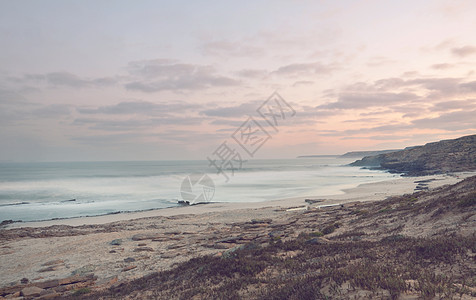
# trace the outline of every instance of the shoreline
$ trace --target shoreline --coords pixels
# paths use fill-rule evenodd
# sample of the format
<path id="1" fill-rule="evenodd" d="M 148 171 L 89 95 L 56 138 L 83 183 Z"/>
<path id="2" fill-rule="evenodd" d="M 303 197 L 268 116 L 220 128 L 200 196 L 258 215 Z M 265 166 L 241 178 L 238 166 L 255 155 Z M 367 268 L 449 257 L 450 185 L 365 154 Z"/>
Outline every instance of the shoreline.
<path id="1" fill-rule="evenodd" d="M 177 265 L 198 257 L 225 257 L 247 245 L 265 247 L 278 241 L 284 242 L 298 238 L 303 234 L 308 235 L 311 242 L 324 243 L 347 242 L 347 234 L 353 235 L 356 241 L 362 238 L 372 241 L 380 241 L 383 236 L 399 234 L 410 237 L 423 237 L 449 231 L 471 236 L 474 231 L 475 216 L 471 217 L 457 205 L 448 207 L 445 201 L 451 201 L 457 190 L 453 184 L 462 181 L 476 172 L 461 173 L 415 177 L 403 177 L 391 180 L 364 184 L 345 190 L 344 194 L 322 197 L 299 197 L 259 203 L 217 203 L 133 213 L 14 224 L 1 230 L 0 265 L 0 296 L 17 294 L 29 287 L 39 287 L 42 293 L 71 295 L 74 291 L 87 286 L 92 291 L 99 291 L 138 279 L 156 272 L 171 270 Z M 418 193 L 408 198 L 418 186 L 429 187 L 429 192 Z M 473 190 L 476 177 L 467 183 L 463 191 Z M 434 201 L 436 206 L 426 210 L 428 201 Z M 434 218 L 436 212 L 443 213 L 445 217 Z M 336 241 L 332 239 L 339 236 L 340 240 Z M 437 189 L 444 185 L 448 188 Z"/>
<path id="2" fill-rule="evenodd" d="M 174 207 L 131 212 L 123 212 L 94 216 L 88 216 L 49 220 L 37 221 L 15 222 L 4 226 L 3 229 L 23 228 L 32 227 L 46 227 L 56 225 L 76 226 L 87 225 L 100 225 L 115 222 L 132 220 L 155 217 L 167 217 L 183 215 L 199 215 L 209 213 L 248 209 L 261 209 L 274 207 L 286 209 L 295 208 L 305 209 L 308 207 L 326 207 L 355 202 L 380 201 L 392 196 L 399 196 L 404 194 L 413 193 L 421 181 L 425 182 L 425 187 L 432 189 L 441 186 L 455 183 L 476 174 L 476 172 L 456 172 L 456 173 L 411 177 L 410 176 L 393 179 L 361 184 L 355 187 L 342 190 L 342 193 L 315 197 L 311 196 L 287 198 L 258 202 L 236 202 L 232 203 L 220 202 L 211 203 L 200 205 Z M 307 199 L 315 200 L 317 203 L 310 204 L 305 201 Z"/>

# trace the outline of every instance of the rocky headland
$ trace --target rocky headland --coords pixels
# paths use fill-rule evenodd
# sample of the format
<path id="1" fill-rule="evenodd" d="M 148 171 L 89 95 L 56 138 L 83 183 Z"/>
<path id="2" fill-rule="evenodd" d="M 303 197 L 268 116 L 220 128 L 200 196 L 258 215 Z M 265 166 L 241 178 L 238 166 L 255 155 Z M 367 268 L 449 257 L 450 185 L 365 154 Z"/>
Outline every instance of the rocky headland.
<path id="1" fill-rule="evenodd" d="M 453 172 L 472 171 L 476 171 L 476 135 L 471 135 L 451 140 L 444 140 L 437 142 L 429 143 L 422 146 L 409 147 L 404 150 L 371 156 L 367 156 L 352 163 L 351 166 L 359 166 L 382 169 L 397 173 L 403 173 L 409 176 L 416 176 L 437 174 Z"/>

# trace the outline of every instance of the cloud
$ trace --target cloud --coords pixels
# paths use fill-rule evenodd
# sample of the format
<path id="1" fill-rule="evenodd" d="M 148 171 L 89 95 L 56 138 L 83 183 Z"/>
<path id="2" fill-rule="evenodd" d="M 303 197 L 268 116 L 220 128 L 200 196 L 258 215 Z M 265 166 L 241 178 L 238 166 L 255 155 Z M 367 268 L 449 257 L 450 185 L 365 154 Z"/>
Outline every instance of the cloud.
<path id="1" fill-rule="evenodd" d="M 468 45 L 465 45 L 467 46 L 452 48 L 451 50 L 452 54 L 461 57 L 465 57 L 471 55 L 476 54 L 476 47 Z"/>
<path id="2" fill-rule="evenodd" d="M 354 126 L 344 130 L 329 132 L 321 132 L 321 136 L 333 136 L 347 138 L 363 138 L 377 140 L 387 140 L 397 131 L 403 138 L 407 132 L 409 136 L 416 130 L 438 130 L 442 132 L 460 132 L 464 130 L 474 130 L 476 126 L 476 99 L 473 98 L 476 91 L 476 81 L 464 82 L 462 78 L 414 78 L 410 79 L 394 78 L 386 78 L 369 83 L 361 82 L 354 83 L 326 95 L 329 99 L 336 98 L 338 99 L 315 107 L 317 111 L 331 112 L 336 116 L 336 110 L 346 114 L 350 111 L 358 109 L 365 109 L 365 113 L 360 113 L 361 118 L 353 119 L 348 116 L 346 120 L 341 120 L 342 124 L 352 124 L 360 122 L 368 127 Z M 388 114 L 393 114 L 389 120 L 383 117 Z M 395 122 L 397 116 L 401 121 Z M 435 112 L 441 115 L 434 117 Z M 305 112 L 313 112 L 309 109 Z"/>
<path id="3" fill-rule="evenodd" d="M 336 136 L 345 137 L 358 135 L 373 134 L 382 134 L 386 135 L 404 131 L 414 128 L 411 124 L 403 123 L 393 123 L 389 124 L 370 127 L 354 129 L 350 129 L 339 131 L 330 131 L 326 133 L 321 133 L 321 135 L 326 136 Z"/>
<path id="4" fill-rule="evenodd" d="M 218 107 L 201 111 L 200 114 L 211 118 L 217 118 L 209 123 L 213 125 L 224 126 L 231 126 L 237 128 L 241 126 L 248 116 L 252 116 L 266 128 L 270 125 L 264 120 L 263 120 L 257 112 L 257 109 L 265 102 L 261 100 L 252 101 L 232 106 L 226 106 Z M 334 115 L 334 112 L 327 110 L 321 110 L 308 106 L 302 106 L 297 103 L 288 102 L 291 107 L 295 110 L 296 114 L 293 118 L 288 116 L 281 120 L 279 127 L 287 126 L 285 127 L 300 125 L 298 124 L 309 125 L 318 122 L 322 122 L 322 119 Z"/>
<path id="5" fill-rule="evenodd" d="M 71 140 L 87 145 L 110 146 L 125 145 L 129 146 L 139 142 L 142 146 L 146 143 L 152 143 L 166 140 L 172 142 L 177 142 L 182 145 L 195 145 L 199 143 L 207 142 L 211 147 L 219 145 L 220 140 L 224 140 L 230 136 L 226 133 L 206 133 L 198 131 L 188 130 L 182 130 L 172 129 L 157 133 L 132 132 L 128 133 L 112 133 L 91 135 L 75 136 L 70 137 Z M 164 147 L 169 146 L 168 142 Z"/>
<path id="6" fill-rule="evenodd" d="M 370 58 L 367 63 L 367 66 L 372 67 L 377 67 L 395 63 L 396 61 L 392 59 L 382 56 L 377 56 Z"/>
<path id="7" fill-rule="evenodd" d="M 74 136 L 70 137 L 71 140 L 76 141 L 82 144 L 90 145 L 113 146 L 117 145 L 128 144 L 136 140 L 143 135 L 139 134 L 133 133 L 121 133 L 119 134 L 108 134 L 96 135 Z"/>
<path id="8" fill-rule="evenodd" d="M 454 45 L 455 41 L 452 39 L 445 39 L 434 47 L 435 50 L 443 50 L 448 48 Z"/>
<path id="9" fill-rule="evenodd" d="M 69 105 L 63 104 L 53 104 L 45 105 L 31 102 L 19 94 L 14 91 L 2 89 L 0 89 L 0 123 L 12 125 L 13 124 L 18 124 L 20 121 L 36 119 L 53 118 L 60 118 L 69 116 L 71 113 L 71 109 Z"/>
<path id="10" fill-rule="evenodd" d="M 330 110 L 322 110 L 317 107 L 303 106 L 299 106 L 293 103 L 292 106 L 296 111 L 296 118 L 294 118 L 294 122 L 296 123 L 303 122 L 303 123 L 311 121 L 317 121 L 320 119 L 325 118 L 331 116 L 335 116 L 335 112 Z"/>
<path id="11" fill-rule="evenodd" d="M 445 97 L 460 94 L 465 94 L 473 92 L 476 92 L 476 81 L 468 82 L 462 82 L 462 78 L 418 78 L 410 80 L 402 80 L 398 81 L 398 80 L 393 81 L 393 86 L 391 85 L 384 86 L 384 88 L 398 88 L 405 87 L 418 86 L 432 92 L 428 97 L 429 98 Z"/>
<path id="12" fill-rule="evenodd" d="M 146 101 L 126 101 L 111 105 L 92 108 L 79 107 L 75 109 L 82 115 L 77 118 L 71 124 L 79 126 L 86 126 L 90 129 L 96 130 L 115 131 L 126 131 L 138 129 L 153 129 L 161 126 L 172 125 L 176 126 L 197 125 L 202 123 L 203 117 L 197 117 L 195 111 L 202 107 L 201 105 L 188 103 L 179 101 L 155 103 Z M 95 115 L 103 115 L 100 117 L 91 117 Z"/>
<path id="13" fill-rule="evenodd" d="M 476 110 L 466 110 L 462 111 L 459 111 L 447 113 L 441 115 L 437 117 L 431 118 L 424 118 L 411 121 L 413 125 L 420 128 L 440 129 L 450 131 L 459 130 L 476 129 L 476 118 L 473 116 L 476 116 Z"/>
<path id="14" fill-rule="evenodd" d="M 78 118 L 73 121 L 72 125 L 82 126 L 86 126 L 90 129 L 104 131 L 137 131 L 139 129 L 148 129 L 152 130 L 162 126 L 172 125 L 175 126 L 198 125 L 203 122 L 203 118 L 185 116 L 181 117 L 169 116 L 156 118 L 131 118 L 123 120 L 114 119 L 92 118 Z"/>
<path id="15" fill-rule="evenodd" d="M 461 84 L 460 87 L 461 88 L 465 91 L 470 92 L 476 92 L 476 81 L 471 81 L 473 82 L 469 82 Z"/>
<path id="16" fill-rule="evenodd" d="M 216 74 L 216 70 L 211 66 L 177 63 L 170 60 L 148 60 L 144 61 L 134 62 L 130 63 L 128 69 L 130 74 L 138 78 L 125 84 L 124 87 L 129 90 L 135 90 L 150 93 L 167 90 L 195 90 L 204 89 L 212 87 L 220 87 L 235 86 L 241 83 L 240 81 L 227 77 Z"/>
<path id="17" fill-rule="evenodd" d="M 17 92 L 13 90 L 6 89 L 0 88 L 0 105 L 19 106 L 30 105 L 34 105 L 34 104 L 26 100 L 27 99 Z"/>
<path id="18" fill-rule="evenodd" d="M 338 101 L 324 104 L 317 107 L 319 109 L 363 109 L 373 107 L 386 107 L 386 106 L 414 100 L 419 97 L 415 94 L 406 92 L 402 93 L 379 92 L 373 93 L 360 93 L 356 92 L 354 93 L 343 93 L 339 95 Z"/>
<path id="19" fill-rule="evenodd" d="M 384 78 L 370 83 L 358 82 L 351 84 L 331 93 L 326 93 L 326 98 L 335 100 L 316 106 L 315 110 L 305 109 L 305 113 L 320 112 L 329 112 L 336 116 L 341 113 L 340 121 L 343 126 L 353 124 L 358 125 L 344 130 L 320 134 L 325 136 L 347 137 L 351 136 L 363 137 L 376 140 L 384 140 L 395 132 L 401 134 L 410 134 L 414 131 L 431 129 L 443 132 L 459 132 L 463 130 L 474 130 L 476 123 L 473 119 L 476 114 L 476 102 L 474 98 L 476 90 L 476 81 L 464 82 L 462 78 L 413 78 L 409 79 L 395 78 Z M 354 110 L 364 110 L 360 114 L 361 118 L 352 118 L 350 114 Z M 325 121 L 327 116 L 323 115 L 320 119 Z M 440 113 L 439 117 L 435 117 L 435 113 Z M 308 118 L 309 125 L 312 119 Z M 358 126 L 359 121 L 363 126 Z M 387 120 L 386 115 L 390 116 Z"/>
<path id="20" fill-rule="evenodd" d="M 421 99 L 418 100 L 411 103 L 401 103 L 390 106 L 389 107 L 392 111 L 392 112 L 396 113 L 395 112 L 403 114 L 401 118 L 414 118 L 428 113 L 430 104 L 425 101 Z"/>
<path id="21" fill-rule="evenodd" d="M 71 112 L 71 107 L 70 105 L 62 104 L 53 104 L 49 105 L 46 105 L 36 109 L 31 112 L 32 116 L 36 117 L 37 118 L 51 118 L 66 117 L 70 116 Z"/>
<path id="22" fill-rule="evenodd" d="M 456 92 L 458 87 L 458 83 L 462 80 L 458 78 L 423 78 L 421 79 L 416 79 L 410 80 L 405 83 L 408 85 L 419 85 L 429 90 L 438 91 L 444 94 L 448 94 Z"/>
<path id="23" fill-rule="evenodd" d="M 342 137 L 341 140 L 387 140 L 393 141 L 398 140 L 403 140 L 409 138 L 406 136 L 400 136 L 392 134 L 388 135 L 383 135 L 363 136 L 350 136 Z"/>
<path id="24" fill-rule="evenodd" d="M 332 72 L 335 68 L 334 66 L 324 65 L 318 62 L 313 63 L 299 63 L 291 64 L 283 66 L 272 72 L 272 73 L 280 75 L 293 76 L 305 75 L 326 74 Z"/>
<path id="25" fill-rule="evenodd" d="M 116 84 L 117 80 L 115 78 L 111 77 L 91 78 L 93 79 L 82 78 L 74 74 L 67 72 L 50 72 L 52 73 L 40 74 L 26 74 L 22 77 L 18 78 L 10 78 L 17 82 L 31 83 L 29 82 L 45 82 L 50 85 L 55 86 L 63 86 L 75 88 L 97 87 L 101 87 L 110 86 Z"/>
<path id="26" fill-rule="evenodd" d="M 230 134 L 225 132 L 217 132 L 207 133 L 199 131 L 187 130 L 168 130 L 155 135 L 162 140 L 176 141 L 177 142 L 191 144 L 203 143 L 204 141 L 209 142 L 214 142 L 209 144 L 210 147 L 216 147 L 224 140 L 230 137 Z"/>
<path id="27" fill-rule="evenodd" d="M 347 123 L 368 123 L 373 122 L 380 121 L 383 119 L 379 118 L 358 118 L 360 119 L 356 119 L 346 120 L 343 122 Z"/>
<path id="28" fill-rule="evenodd" d="M 371 85 L 367 86 L 367 90 L 379 90 L 379 91 L 391 89 L 397 89 L 401 87 L 406 85 L 406 81 L 400 78 L 384 78 L 386 79 L 381 79 L 374 82 L 373 86 Z M 354 86 L 354 88 L 361 90 L 363 88 L 358 86 Z"/>
<path id="29" fill-rule="evenodd" d="M 129 63 L 127 68 L 129 73 L 133 75 L 137 75 L 141 77 L 148 78 L 171 77 L 175 77 L 184 76 L 191 73 L 196 72 L 208 72 L 213 69 L 209 66 L 202 66 L 190 64 L 178 63 L 177 61 L 169 59 L 157 59 L 153 60 L 135 61 Z"/>
<path id="30" fill-rule="evenodd" d="M 384 78 L 371 83 L 358 82 L 342 88 L 343 93 L 410 93 L 419 94 L 422 100 L 433 101 L 440 98 L 467 94 L 476 91 L 476 82 L 462 82 L 463 78 L 415 78 L 406 80 L 401 78 Z"/>
<path id="31" fill-rule="evenodd" d="M 434 64 L 430 67 L 433 69 L 440 70 L 445 70 L 455 67 L 455 65 L 447 63 L 441 63 L 439 64 Z"/>
<path id="32" fill-rule="evenodd" d="M 264 53 L 264 49 L 260 47 L 241 42 L 235 42 L 227 40 L 222 40 L 218 41 L 211 41 L 206 43 L 202 45 L 202 52 L 207 55 L 213 55 L 241 57 L 254 57 L 262 55 Z"/>
<path id="33" fill-rule="evenodd" d="M 440 92 L 441 95 L 446 95 L 454 93 L 458 90 L 458 85 L 462 80 L 459 78 L 418 78 L 406 80 L 399 78 L 388 78 L 375 81 L 373 85 L 366 85 L 367 90 L 376 90 L 383 91 L 395 89 L 414 87 L 418 86 L 428 90 Z"/>
<path id="34" fill-rule="evenodd" d="M 419 72 L 417 71 L 407 71 L 403 73 L 402 76 L 403 77 L 415 77 L 419 76 Z"/>
<path id="35" fill-rule="evenodd" d="M 292 86 L 294 87 L 298 86 L 307 85 L 312 85 L 316 82 L 313 81 L 303 80 L 299 81 L 294 82 Z"/>
<path id="36" fill-rule="evenodd" d="M 237 72 L 237 74 L 238 76 L 248 78 L 263 78 L 267 76 L 268 75 L 268 71 L 260 69 L 244 69 Z"/>
<path id="37" fill-rule="evenodd" d="M 135 131 L 139 132 L 148 131 L 153 131 L 160 127 L 200 125 L 206 118 L 200 116 L 196 113 L 204 106 L 197 104 L 192 104 L 185 102 L 179 101 L 161 102 L 157 103 L 146 101 L 125 101 L 112 105 L 93 107 L 77 107 L 76 110 L 80 115 L 71 124 L 77 126 L 84 126 L 91 130 L 108 131 Z"/>
<path id="38" fill-rule="evenodd" d="M 231 126 L 235 128 L 231 129 L 219 129 L 219 131 L 229 130 L 233 131 L 240 127 L 243 124 L 244 120 L 242 119 L 215 119 L 217 120 L 213 120 L 210 124 L 222 126 Z"/>
<path id="39" fill-rule="evenodd" d="M 446 39 L 435 45 L 428 46 L 424 46 L 419 49 L 425 52 L 430 52 L 446 50 L 447 49 L 454 46 L 455 45 L 455 41 L 452 39 Z"/>
<path id="40" fill-rule="evenodd" d="M 196 109 L 200 107 L 200 105 L 181 102 L 160 103 L 156 103 L 145 101 L 129 101 L 127 102 L 121 102 L 117 104 L 113 105 L 105 106 L 94 108 L 77 108 L 77 111 L 83 114 L 103 114 L 122 115 L 126 114 L 128 115 L 132 114 L 147 115 L 159 115 L 173 112 L 176 113 L 181 113 L 189 110 Z"/>
<path id="41" fill-rule="evenodd" d="M 251 102 L 243 103 L 239 105 L 225 107 L 221 107 L 205 110 L 200 113 L 200 114 L 212 117 L 221 117 L 226 118 L 241 117 L 255 113 L 258 108 L 259 108 L 263 101 L 253 101 Z"/>
<path id="42" fill-rule="evenodd" d="M 215 87 L 226 87 L 238 85 L 240 82 L 231 78 L 210 76 L 205 74 L 192 74 L 179 78 L 169 78 L 159 81 L 145 82 L 135 81 L 125 84 L 124 87 L 129 90 L 135 90 L 150 93 L 169 90 L 197 90 Z"/>
<path id="43" fill-rule="evenodd" d="M 466 100 L 455 100 L 439 102 L 434 104 L 431 108 L 432 111 L 439 112 L 447 112 L 450 110 L 472 110 L 476 109 L 476 100 L 474 99 L 468 99 Z"/>
<path id="44" fill-rule="evenodd" d="M 83 88 L 97 88 L 111 86 L 118 84 L 129 90 L 135 90 L 150 93 L 167 90 L 179 91 L 186 90 L 197 90 L 215 87 L 227 87 L 240 85 L 241 81 L 236 79 L 218 74 L 214 67 L 206 65 L 179 63 L 178 61 L 170 59 L 156 59 L 154 60 L 134 61 L 129 63 L 126 69 L 129 74 L 120 76 L 91 78 L 84 78 L 68 72 L 54 72 L 43 74 L 28 74 L 18 77 L 9 77 L 8 80 L 17 84 L 32 84 L 44 83 L 56 87 L 66 87 L 78 89 Z"/>
<path id="45" fill-rule="evenodd" d="M 389 109 L 384 109 L 386 110 L 380 110 L 365 112 L 358 114 L 361 116 L 366 117 L 371 116 L 375 116 L 380 115 L 393 113 L 393 110 Z"/>

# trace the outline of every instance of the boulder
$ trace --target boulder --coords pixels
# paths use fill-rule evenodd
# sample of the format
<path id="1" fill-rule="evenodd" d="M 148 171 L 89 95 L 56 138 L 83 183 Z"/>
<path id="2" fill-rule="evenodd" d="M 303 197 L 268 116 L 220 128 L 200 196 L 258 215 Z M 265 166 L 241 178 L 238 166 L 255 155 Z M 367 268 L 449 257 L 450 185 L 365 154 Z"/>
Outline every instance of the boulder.
<path id="1" fill-rule="evenodd" d="M 123 241 L 121 240 L 123 239 L 115 239 L 113 240 L 108 244 L 112 245 L 117 246 L 121 245 Z"/>
<path id="2" fill-rule="evenodd" d="M 97 277 L 93 275 L 95 274 L 87 274 L 89 275 L 82 276 L 76 275 L 65 278 L 59 280 L 59 284 L 62 285 L 66 285 L 74 283 L 92 281 L 97 279 Z"/>
<path id="3" fill-rule="evenodd" d="M 280 237 L 284 236 L 284 232 L 282 231 L 272 231 L 268 233 L 268 236 L 272 238 L 282 238 Z"/>
<path id="4" fill-rule="evenodd" d="M 233 237 L 229 237 L 221 239 L 216 241 L 216 243 L 234 243 L 238 240 L 240 240 L 243 238 L 240 236 L 231 236 Z"/>
<path id="5" fill-rule="evenodd" d="M 132 266 L 128 266 L 122 269 L 122 272 L 124 272 L 137 268 L 137 266 L 135 265 L 130 265 Z"/>
<path id="6" fill-rule="evenodd" d="M 253 219 L 251 220 L 251 224 L 264 224 L 262 223 L 268 224 L 272 222 L 272 219 L 267 218 L 265 219 Z"/>
<path id="7" fill-rule="evenodd" d="M 215 243 L 217 244 L 214 244 L 213 243 L 212 248 L 217 249 L 228 249 L 233 245 L 228 245 L 220 243 Z"/>
<path id="8" fill-rule="evenodd" d="M 136 248 L 132 251 L 137 252 L 141 252 L 145 251 L 152 252 L 154 251 L 154 249 L 150 247 L 140 247 Z"/>
<path id="9" fill-rule="evenodd" d="M 169 250 L 181 248 L 185 246 L 186 245 L 178 244 L 175 244 L 167 246 L 168 251 Z"/>
<path id="10" fill-rule="evenodd" d="M 245 247 L 245 245 L 241 245 L 234 247 L 223 252 L 222 257 L 222 258 L 226 259 L 235 256 L 235 252 L 238 250 L 246 248 Z"/>
<path id="11" fill-rule="evenodd" d="M 60 284 L 59 280 L 55 279 L 53 280 L 52 280 L 41 282 L 35 283 L 35 286 L 45 289 L 49 289 L 50 288 L 59 286 Z"/>
<path id="12" fill-rule="evenodd" d="M 54 299 L 55 299 L 60 296 L 61 296 L 60 294 L 55 291 L 48 291 L 48 293 L 44 294 L 37 298 L 35 299 L 37 300 Z"/>
<path id="13" fill-rule="evenodd" d="M 58 259 L 54 259 L 56 260 L 52 260 L 42 264 L 42 266 L 50 266 L 55 265 L 64 264 L 64 260 Z"/>
<path id="14" fill-rule="evenodd" d="M 45 268 L 41 268 L 40 270 L 37 271 L 41 273 L 45 272 L 49 272 L 58 270 L 61 267 L 59 266 L 49 266 Z"/>
<path id="15" fill-rule="evenodd" d="M 89 264 L 75 270 L 70 274 L 74 275 L 78 275 L 81 276 L 86 274 L 94 272 L 96 268 L 97 267 L 91 264 Z"/>
<path id="16" fill-rule="evenodd" d="M 224 259 L 227 259 L 235 256 L 236 254 L 235 252 L 238 250 L 245 250 L 258 249 L 260 246 L 255 243 L 249 243 L 247 244 L 239 245 L 227 250 L 223 252 L 221 257 Z"/>
<path id="17" fill-rule="evenodd" d="M 113 276 L 108 277 L 97 281 L 96 283 L 96 287 L 108 287 L 118 282 L 118 277 L 117 275 L 113 275 Z"/>
<path id="18" fill-rule="evenodd" d="M 316 238 L 312 238 L 306 241 L 307 244 L 325 244 L 331 242 L 327 239 L 322 237 L 314 237 Z"/>
<path id="19" fill-rule="evenodd" d="M 137 234 L 131 237 L 133 238 L 130 238 L 134 241 L 138 241 L 150 239 L 157 239 L 163 237 L 159 234 Z"/>
<path id="20" fill-rule="evenodd" d="M 168 232 L 164 232 L 164 234 L 169 235 L 179 235 L 183 232 L 177 231 L 166 231 Z"/>
<path id="21" fill-rule="evenodd" d="M 26 287 L 21 290 L 21 296 L 26 297 L 38 297 L 44 290 L 44 289 L 34 286 L 28 286 L 30 287 Z"/>
<path id="22" fill-rule="evenodd" d="M 163 253 L 165 254 L 161 254 L 160 257 L 166 259 L 174 258 L 175 257 L 179 255 L 178 253 Z"/>

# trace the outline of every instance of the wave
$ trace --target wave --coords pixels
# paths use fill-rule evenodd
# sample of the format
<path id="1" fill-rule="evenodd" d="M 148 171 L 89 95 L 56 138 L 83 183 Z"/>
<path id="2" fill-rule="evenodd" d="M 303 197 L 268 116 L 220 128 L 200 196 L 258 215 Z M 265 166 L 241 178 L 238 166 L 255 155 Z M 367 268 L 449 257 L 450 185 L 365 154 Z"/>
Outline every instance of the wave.
<path id="1" fill-rule="evenodd" d="M 14 203 L 10 203 L 0 204 L 0 207 L 10 206 L 14 206 L 25 205 L 30 204 L 30 202 L 16 202 Z"/>
<path id="2" fill-rule="evenodd" d="M 251 160 L 245 164 L 241 170 L 235 170 L 233 177 L 228 170 L 229 182 L 206 163 L 187 162 L 164 164 L 159 164 L 159 169 L 155 170 L 144 164 L 120 163 L 94 164 L 90 163 L 69 165 L 56 164 L 43 169 L 39 165 L 33 175 L 21 168 L 7 172 L 0 171 L 0 219 L 20 219 L 24 221 L 59 219 L 87 216 L 94 216 L 174 207 L 178 205 L 181 184 L 188 174 L 207 172 L 214 182 L 215 188 L 213 201 L 222 202 L 258 202 L 293 197 L 326 195 L 340 193 L 343 189 L 363 183 L 382 180 L 394 176 L 381 171 L 365 170 L 345 165 L 346 161 L 335 159 L 313 159 L 292 160 Z M 17 172 L 14 177 L 11 173 Z"/>

